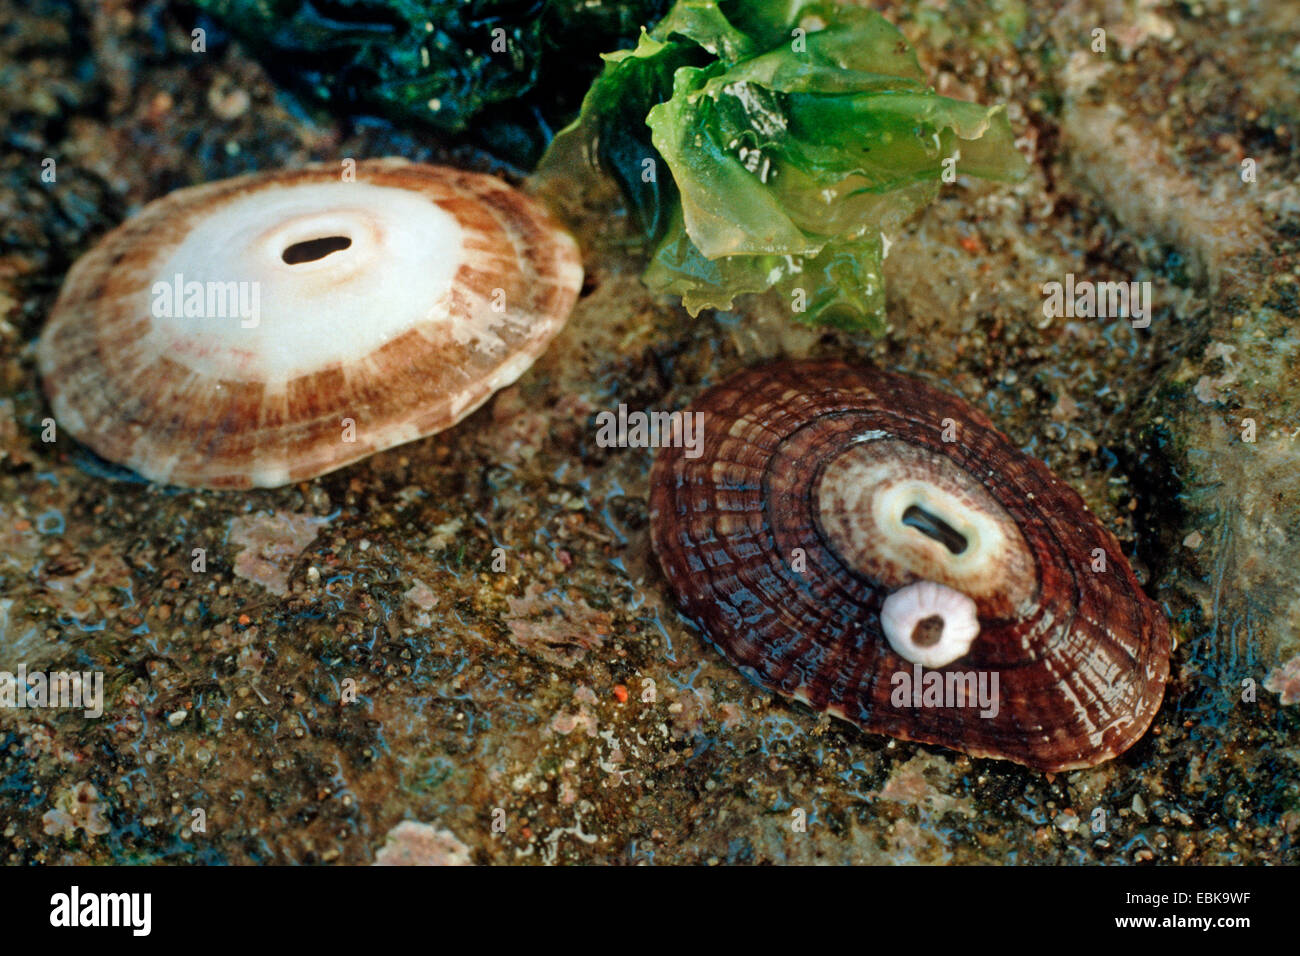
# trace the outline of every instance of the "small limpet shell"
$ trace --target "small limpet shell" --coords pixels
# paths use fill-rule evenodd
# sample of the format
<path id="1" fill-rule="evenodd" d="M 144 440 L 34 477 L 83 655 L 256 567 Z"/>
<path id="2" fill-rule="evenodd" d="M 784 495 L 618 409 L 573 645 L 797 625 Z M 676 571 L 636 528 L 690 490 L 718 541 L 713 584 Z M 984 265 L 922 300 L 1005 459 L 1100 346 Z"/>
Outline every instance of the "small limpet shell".
<path id="1" fill-rule="evenodd" d="M 904 659 L 931 668 L 943 667 L 966 655 L 979 632 L 978 611 L 974 601 L 963 593 L 932 581 L 921 580 L 894 591 L 885 598 L 880 609 L 881 628 L 891 647 Z"/>
<path id="2" fill-rule="evenodd" d="M 360 162 L 348 179 L 337 166 L 255 174 L 180 190 L 152 203 L 101 240 L 71 268 L 37 348 L 38 363 L 58 424 L 103 456 L 160 483 L 208 487 L 275 486 L 312 478 L 390 447 L 438 432 L 458 422 L 526 370 L 567 320 L 582 283 L 577 245 L 538 204 L 493 176 L 389 159 Z"/>

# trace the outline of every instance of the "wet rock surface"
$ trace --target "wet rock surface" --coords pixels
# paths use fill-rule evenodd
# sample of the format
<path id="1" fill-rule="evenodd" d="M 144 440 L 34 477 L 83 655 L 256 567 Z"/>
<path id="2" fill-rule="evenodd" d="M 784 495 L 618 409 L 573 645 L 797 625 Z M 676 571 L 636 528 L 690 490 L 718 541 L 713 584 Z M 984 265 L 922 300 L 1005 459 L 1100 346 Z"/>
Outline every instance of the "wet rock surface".
<path id="1" fill-rule="evenodd" d="M 176 187 L 256 169 L 393 154 L 490 170 L 491 162 L 377 122 L 339 122 L 286 99 L 242 50 L 183 6 L 0 0 L 0 78 L 5 88 L 0 186 L 0 670 L 102 671 L 105 713 L 94 720 L 73 709 L 0 709 L 0 857 L 7 862 L 372 863 L 386 844 L 388 860 L 506 862 L 1295 862 L 1300 815 L 1296 742 L 1297 388 L 1293 367 L 1300 216 L 1295 5 L 1016 4 L 898 3 L 883 10 L 909 36 L 940 93 L 1006 103 L 1035 171 L 1015 189 L 960 180 L 895 238 L 886 264 L 892 327 L 881 341 L 793 326 L 780 302 L 764 299 L 697 320 L 640 288 L 634 252 L 605 191 L 593 184 L 532 183 L 579 223 L 589 278 L 568 328 L 528 374 L 457 428 L 297 487 L 234 494 L 158 489 L 124 476 L 49 427 L 30 347 L 72 260 L 138 206 Z M 593 416 L 605 409 L 675 409 L 738 368 L 776 355 L 860 357 L 918 375 L 979 405 L 1021 446 L 1070 482 L 1121 540 L 1152 595 L 1167 607 L 1179 641 L 1165 703 L 1151 732 L 1121 759 L 1055 776 L 865 734 L 755 689 L 678 617 L 649 550 L 645 516 L 651 450 L 598 447 Z M 1044 316 L 1042 285 L 1070 274 L 1093 281 L 1151 281 L 1153 316 L 1146 330 L 1121 319 Z M 1107 53 L 1092 52 L 1094 28 L 1107 30 Z M 207 28 L 205 52 L 192 50 L 195 24 Z M 1242 160 L 1255 160 L 1256 182 L 1242 182 Z"/>

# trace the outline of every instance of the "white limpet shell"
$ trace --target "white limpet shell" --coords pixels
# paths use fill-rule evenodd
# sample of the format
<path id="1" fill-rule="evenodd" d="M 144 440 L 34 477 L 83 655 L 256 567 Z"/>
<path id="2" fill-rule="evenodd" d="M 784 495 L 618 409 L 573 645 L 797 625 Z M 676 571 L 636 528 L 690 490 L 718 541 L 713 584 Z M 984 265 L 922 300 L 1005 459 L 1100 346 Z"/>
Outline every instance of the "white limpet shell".
<path id="1" fill-rule="evenodd" d="M 562 327 L 576 300 L 583 276 L 578 247 L 540 205 L 493 176 L 384 158 L 357 163 L 354 180 L 345 181 L 338 165 L 256 174 L 180 190 L 150 204 L 88 251 L 71 269 L 37 347 L 38 363 L 55 417 L 62 426 L 101 455 L 160 483 L 207 487 L 277 486 L 316 477 L 374 453 L 451 427 L 524 372 Z"/>
<path id="2" fill-rule="evenodd" d="M 892 592 L 883 602 L 880 614 L 882 628 L 889 643 L 898 654 L 909 661 L 931 668 L 942 667 L 966 655 L 980 630 L 975 602 L 963 593 L 933 581 L 919 581 Z"/>

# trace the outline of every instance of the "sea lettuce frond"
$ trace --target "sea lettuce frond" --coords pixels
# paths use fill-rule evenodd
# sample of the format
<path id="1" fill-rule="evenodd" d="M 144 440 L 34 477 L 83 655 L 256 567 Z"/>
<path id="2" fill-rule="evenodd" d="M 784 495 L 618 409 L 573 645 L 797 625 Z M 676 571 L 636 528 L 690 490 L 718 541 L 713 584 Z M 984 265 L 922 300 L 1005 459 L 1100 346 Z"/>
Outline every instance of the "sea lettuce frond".
<path id="1" fill-rule="evenodd" d="M 911 49 L 898 29 L 872 10 L 795 0 L 680 0 L 635 48 L 606 56 L 604 70 L 588 93 L 578 119 L 559 134 L 551 152 L 571 152 L 576 139 L 593 162 L 615 177 L 651 251 L 644 281 L 655 291 L 678 294 L 692 315 L 704 308 L 730 308 L 736 295 L 774 288 L 789 296 L 795 318 L 810 323 L 879 330 L 884 326 L 883 238 L 938 195 L 945 160 L 955 159 L 958 172 L 1006 182 L 1023 177 L 1027 166 L 1016 149 L 1003 106 L 988 107 L 938 96 L 928 85 Z"/>

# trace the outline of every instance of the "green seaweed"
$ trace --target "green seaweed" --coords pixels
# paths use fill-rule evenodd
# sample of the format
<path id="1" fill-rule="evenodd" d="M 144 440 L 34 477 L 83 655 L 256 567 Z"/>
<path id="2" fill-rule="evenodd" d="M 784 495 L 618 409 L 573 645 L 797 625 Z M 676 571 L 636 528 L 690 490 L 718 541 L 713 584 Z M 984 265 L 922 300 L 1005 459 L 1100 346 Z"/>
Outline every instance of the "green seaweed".
<path id="1" fill-rule="evenodd" d="M 426 127 L 469 140 L 522 167 L 531 168 L 556 130 L 576 115 L 581 98 L 600 69 L 599 51 L 633 43 L 641 25 L 662 15 L 669 0 L 457 0 L 454 4 L 437 0 L 196 0 L 196 4 L 245 42 L 277 78 L 337 112 L 375 113 L 402 124 Z"/>
<path id="2" fill-rule="evenodd" d="M 914 54 L 899 30 L 874 11 L 811 0 L 681 0 L 634 48 L 605 54 L 605 69 L 587 94 L 578 119 L 555 137 L 542 166 L 582 155 L 616 179 L 651 251 L 643 279 L 652 290 L 679 295 L 689 312 L 730 307 L 736 295 L 774 289 L 789 301 L 795 318 L 805 323 L 882 330 L 884 325 L 883 238 L 938 195 L 946 159 L 952 172 L 1011 182 L 1026 173 L 1002 106 L 987 107 L 938 96 L 928 85 Z"/>

